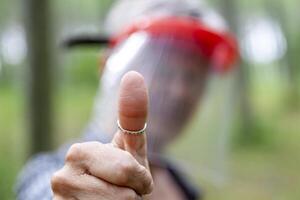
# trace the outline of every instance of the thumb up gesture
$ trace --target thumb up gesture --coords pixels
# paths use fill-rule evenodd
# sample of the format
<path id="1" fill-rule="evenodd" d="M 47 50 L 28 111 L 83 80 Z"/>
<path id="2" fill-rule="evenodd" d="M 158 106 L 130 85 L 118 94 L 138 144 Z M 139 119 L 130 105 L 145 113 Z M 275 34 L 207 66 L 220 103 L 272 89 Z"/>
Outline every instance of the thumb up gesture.
<path id="1" fill-rule="evenodd" d="M 95 199 L 116 200 L 132 200 L 143 199 L 143 196 L 151 193 L 153 188 L 153 180 L 149 168 L 147 156 L 147 146 L 146 135 L 144 130 L 146 121 L 148 105 L 148 96 L 143 76 L 136 72 L 128 72 L 122 79 L 120 87 L 119 102 L 119 122 L 118 120 L 119 130 L 115 134 L 113 140 L 108 144 L 103 144 L 99 142 L 90 142 L 74 144 L 70 148 L 65 158 L 65 165 L 53 175 L 51 182 L 54 200 L 91 200 Z"/>

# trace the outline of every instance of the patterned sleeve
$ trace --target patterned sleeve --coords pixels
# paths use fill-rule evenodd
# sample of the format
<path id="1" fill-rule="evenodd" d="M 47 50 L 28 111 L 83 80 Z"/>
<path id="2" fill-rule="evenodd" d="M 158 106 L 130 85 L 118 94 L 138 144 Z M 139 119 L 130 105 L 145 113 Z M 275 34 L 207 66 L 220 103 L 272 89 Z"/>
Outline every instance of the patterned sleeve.
<path id="1" fill-rule="evenodd" d="M 52 200 L 51 179 L 54 172 L 62 168 L 64 164 L 64 158 L 69 148 L 73 143 L 77 142 L 100 141 L 103 143 L 107 143 L 112 139 L 105 134 L 100 131 L 101 129 L 93 124 L 90 124 L 84 132 L 83 137 L 69 142 L 60 147 L 58 150 L 53 153 L 42 153 L 35 156 L 30 160 L 27 163 L 23 168 L 20 174 L 19 174 L 15 188 L 16 198 L 18 200 Z"/>
<path id="2" fill-rule="evenodd" d="M 30 160 L 28 162 L 23 169 L 20 174 L 17 181 L 16 188 L 16 200 L 52 200 L 52 192 L 50 182 L 52 174 L 59 169 L 63 167 L 64 161 L 63 156 L 59 154 L 55 153 L 56 154 L 39 154 L 35 156 Z"/>

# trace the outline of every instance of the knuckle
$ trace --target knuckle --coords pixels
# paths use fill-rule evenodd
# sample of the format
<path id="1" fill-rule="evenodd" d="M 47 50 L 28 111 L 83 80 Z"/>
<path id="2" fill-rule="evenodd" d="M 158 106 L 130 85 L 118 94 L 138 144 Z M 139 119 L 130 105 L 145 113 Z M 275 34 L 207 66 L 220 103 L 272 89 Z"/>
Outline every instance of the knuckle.
<path id="1" fill-rule="evenodd" d="M 121 196 L 125 197 L 124 198 L 124 200 L 137 200 L 138 198 L 138 196 L 134 190 L 126 190 L 125 194 Z"/>
<path id="2" fill-rule="evenodd" d="M 143 181 L 139 182 L 141 183 L 140 187 L 141 187 L 142 194 L 150 194 L 153 190 L 154 185 L 153 180 L 151 174 L 144 166 L 140 166 L 139 173 L 143 180 Z"/>
<path id="3" fill-rule="evenodd" d="M 144 194 L 148 194 L 152 193 L 154 186 L 153 180 L 151 176 L 152 175 L 148 175 L 148 177 L 146 179 L 144 186 L 145 191 Z"/>
<path id="4" fill-rule="evenodd" d="M 124 161 L 120 167 L 121 167 L 121 171 L 125 174 L 132 175 L 136 168 L 135 163 L 134 163 L 130 161 Z"/>
<path id="5" fill-rule="evenodd" d="M 136 168 L 136 164 L 133 159 L 122 159 L 118 165 L 119 167 L 119 178 L 120 182 L 125 184 L 129 181 L 133 174 L 135 174 Z"/>
<path id="6" fill-rule="evenodd" d="M 69 180 L 67 175 L 66 177 L 66 174 L 61 170 L 60 170 L 56 172 L 52 175 L 51 180 L 51 185 L 53 192 L 58 192 L 58 193 L 60 192 L 62 188 L 66 188 L 67 184 L 68 186 L 70 182 Z"/>
<path id="7" fill-rule="evenodd" d="M 78 143 L 74 144 L 69 148 L 69 149 L 66 155 L 65 160 L 67 162 L 75 162 L 79 160 L 82 160 L 84 157 L 84 151 L 82 147 L 82 144 Z"/>

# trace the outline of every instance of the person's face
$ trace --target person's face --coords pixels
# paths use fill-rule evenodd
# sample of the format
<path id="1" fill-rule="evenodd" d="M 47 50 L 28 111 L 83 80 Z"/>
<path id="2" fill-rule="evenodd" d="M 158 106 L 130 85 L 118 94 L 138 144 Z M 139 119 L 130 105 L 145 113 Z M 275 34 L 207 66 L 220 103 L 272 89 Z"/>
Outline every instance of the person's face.
<path id="1" fill-rule="evenodd" d="M 149 151 L 156 152 L 160 151 L 175 137 L 180 134 L 189 121 L 196 108 L 204 89 L 208 74 L 208 63 L 206 59 L 202 58 L 197 46 L 193 42 L 179 41 L 168 38 L 147 38 L 143 40 L 143 45 L 139 45 L 135 40 L 129 40 L 110 57 L 110 61 L 106 65 L 105 80 L 110 80 L 110 82 L 104 82 L 107 87 L 110 83 L 114 83 L 109 90 L 104 90 L 109 94 L 115 91 L 114 86 L 117 87 L 119 83 L 118 81 L 122 74 L 130 70 L 135 70 L 141 73 L 145 79 L 149 89 L 149 101 L 148 124 L 147 130 Z M 116 67 L 119 67 L 120 71 L 116 71 Z M 141 41 L 140 38 L 136 41 Z"/>
<path id="2" fill-rule="evenodd" d="M 174 50 L 168 57 L 160 63 L 160 68 L 155 71 L 153 80 L 149 86 L 149 96 L 150 100 L 148 122 L 148 127 L 147 131 L 149 140 L 149 147 L 151 151 L 159 151 L 176 136 L 181 133 L 183 129 L 188 122 L 195 111 L 198 103 L 203 92 L 208 72 L 208 67 L 204 60 L 198 54 L 188 51 L 178 51 Z"/>

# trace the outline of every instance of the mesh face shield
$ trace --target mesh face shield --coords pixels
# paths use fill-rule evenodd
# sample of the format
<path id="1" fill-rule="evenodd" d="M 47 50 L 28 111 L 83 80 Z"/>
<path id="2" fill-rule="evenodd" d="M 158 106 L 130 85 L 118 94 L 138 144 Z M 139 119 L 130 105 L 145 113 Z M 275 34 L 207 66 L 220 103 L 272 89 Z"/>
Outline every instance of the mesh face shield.
<path id="1" fill-rule="evenodd" d="M 200 24 L 196 24 L 193 20 L 183 18 L 163 18 L 153 20 L 152 22 L 136 24 L 130 27 L 122 33 L 112 40 L 113 49 L 106 63 L 100 84 L 100 89 L 98 97 L 96 101 L 96 107 L 93 121 L 102 132 L 112 135 L 117 129 L 116 125 L 117 117 L 117 101 L 119 85 L 121 79 L 124 74 L 129 71 L 134 70 L 140 73 L 144 76 L 149 92 L 149 109 L 147 135 L 148 135 L 148 147 L 150 152 L 158 152 L 177 135 L 180 134 L 193 115 L 201 98 L 209 72 L 214 71 L 226 71 L 232 63 L 234 47 L 229 45 L 224 39 L 202 27 Z"/>

